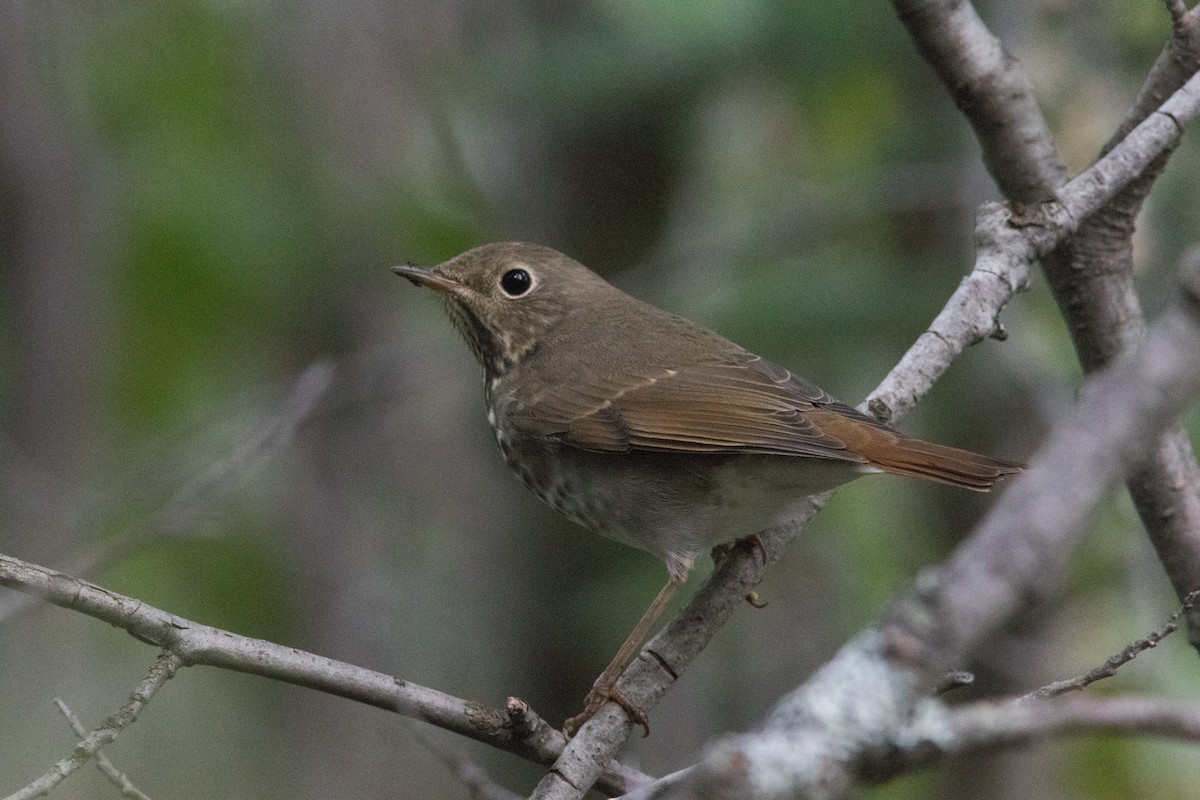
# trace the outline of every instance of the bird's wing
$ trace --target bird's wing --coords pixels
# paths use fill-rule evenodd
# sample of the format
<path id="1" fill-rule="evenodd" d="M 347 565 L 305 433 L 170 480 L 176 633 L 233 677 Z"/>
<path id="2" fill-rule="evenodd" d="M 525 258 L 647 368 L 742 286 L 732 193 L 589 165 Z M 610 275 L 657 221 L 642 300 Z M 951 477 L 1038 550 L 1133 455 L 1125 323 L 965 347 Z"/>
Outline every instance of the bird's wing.
<path id="1" fill-rule="evenodd" d="M 542 388 L 535 396 L 511 398 L 506 417 L 519 430 L 586 450 L 605 452 L 649 451 L 706 453 L 800 455 L 859 462 L 865 460 L 847 451 L 844 440 L 821 429 L 806 413 L 819 406 L 862 416 L 833 400 L 819 388 L 779 366 L 743 350 L 716 361 L 674 367 L 656 366 L 631 375 L 626 369 L 577 375 L 571 383 Z"/>

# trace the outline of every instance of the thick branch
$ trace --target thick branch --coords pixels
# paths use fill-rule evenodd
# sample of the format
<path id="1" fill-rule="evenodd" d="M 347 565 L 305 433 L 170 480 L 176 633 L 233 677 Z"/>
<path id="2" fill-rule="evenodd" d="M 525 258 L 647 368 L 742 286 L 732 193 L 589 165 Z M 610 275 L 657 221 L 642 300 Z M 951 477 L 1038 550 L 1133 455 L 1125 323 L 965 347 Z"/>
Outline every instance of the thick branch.
<path id="1" fill-rule="evenodd" d="M 1200 743 L 1200 704 L 1168 698 L 1072 696 L 1036 704 L 1007 701 L 971 704 L 960 708 L 926 706 L 898 746 L 902 760 L 909 759 L 907 769 L 913 769 L 939 756 L 1023 744 L 1035 739 L 1058 735 L 1102 732 L 1154 736 Z"/>
<path id="2" fill-rule="evenodd" d="M 869 397 L 868 410 L 885 421 L 907 412 L 933 385 L 956 356 L 966 348 L 993 334 L 999 327 L 997 314 L 1012 296 L 1027 285 L 1030 268 L 1036 260 L 1054 251 L 1082 222 L 1111 199 L 1159 156 L 1177 144 L 1181 126 L 1200 113 L 1200 76 L 1196 76 L 1168 100 L 1159 112 L 1138 125 L 1121 143 L 1097 163 L 1061 188 L 1058 201 L 1015 213 L 990 204 L 982 209 L 976 232 L 976 264 L 931 325 Z"/>
<path id="3" fill-rule="evenodd" d="M 783 699 L 758 732 L 725 738 L 714 745 L 703 761 L 668 797 L 742 798 L 839 798 L 860 778 L 895 774 L 895 750 L 919 710 L 940 707 L 935 700 L 921 700 L 950 665 L 961 662 L 992 629 L 1057 583 L 1067 557 L 1096 505 L 1157 432 L 1173 421 L 1200 390 L 1200 263 L 1184 276 L 1182 301 L 1153 327 L 1137 355 L 1088 380 L 1077 406 L 1055 429 L 1029 469 L 1001 497 L 977 529 L 941 568 L 926 570 L 894 606 L 881 632 L 869 631 L 854 639 L 802 687 Z"/>
<path id="4" fill-rule="evenodd" d="M 955 553 L 944 567 L 926 572 L 913 590 L 895 606 L 889 626 L 895 645 L 926 666 L 929 678 L 959 663 L 981 638 L 1021 606 L 1035 602 L 1053 587 L 1087 517 L 1112 482 L 1122 477 L 1124 468 L 1142 458 L 1160 430 L 1172 422 L 1200 388 L 1200 285 L 1200 262 L 1188 264 L 1180 305 L 1158 321 L 1135 356 L 1088 380 L 1077 405 L 1046 442 L 1026 474 L 1003 494 L 975 533 Z"/>
<path id="5" fill-rule="evenodd" d="M 1024 73 L 1013 59 L 1005 53 L 970 5 L 962 0 L 927 2 L 893 0 L 898 13 L 921 52 L 950 91 L 977 135 L 987 167 L 1005 196 L 1015 203 L 1028 204 L 1054 196 L 1066 179 Z M 1144 315 L 1132 281 L 1132 240 L 1135 218 L 1174 147 L 1164 149 L 1130 184 L 1081 224 L 1075 236 L 1044 256 L 1043 263 L 1050 287 L 1060 306 L 1085 372 L 1098 370 L 1138 343 L 1144 331 Z M 1177 427 L 1164 433 L 1145 461 L 1127 480 L 1134 503 L 1167 573 L 1181 598 L 1200 587 L 1200 470 L 1185 431 Z M 1104 151 L 1111 150 L 1196 74 L 1200 64 L 1200 9 L 1169 0 L 1174 34 L 1149 73 L 1139 95 Z M 1189 637 L 1200 650 L 1200 608 L 1189 612 Z"/>
<path id="6" fill-rule="evenodd" d="M 564 738 L 518 703 L 512 704 L 507 712 L 464 700 L 384 674 L 267 641 L 255 639 L 187 620 L 134 599 L 55 571 L 0 554 L 0 585 L 40 597 L 55 605 L 80 612 L 122 628 L 140 640 L 164 648 L 184 666 L 207 665 L 265 677 L 351 699 L 429 723 L 507 751 L 540 764 L 551 764 L 562 750 Z M 649 780 L 646 776 L 615 762 L 602 771 L 604 788 L 619 793 Z"/>
<path id="7" fill-rule="evenodd" d="M 1084 371 L 1099 370 L 1137 342 L 1144 330 L 1143 313 L 1133 283 L 1133 237 L 1136 219 L 1153 184 L 1166 165 L 1168 150 L 1140 177 L 1085 223 L 1070 244 L 1045 262 L 1046 276 L 1067 323 Z M 1185 430 L 1178 428 L 1164 433 L 1145 462 L 1128 476 L 1127 485 L 1150 539 L 1180 598 L 1200 587 L 1200 468 Z M 1135 125 L 1152 113 L 1160 99 L 1193 78 L 1200 66 L 1200 7 L 1189 11 L 1172 4 L 1173 37 L 1156 61 L 1134 104 L 1106 149 L 1111 148 Z M 1200 609 L 1192 609 L 1188 613 L 1189 640 L 1200 650 Z"/>
<path id="8" fill-rule="evenodd" d="M 868 408 L 880 416 L 897 419 L 928 390 L 960 351 L 995 330 L 1000 309 L 1024 284 L 1030 265 L 1069 235 L 1080 222 L 1109 199 L 1180 135 L 1178 129 L 1164 123 L 1166 115 L 1157 115 L 1140 126 L 1107 157 L 1063 188 L 1058 202 L 1024 215 L 1016 224 L 1006 209 L 991 207 L 983 210 L 977 235 L 979 249 L 974 272 L 960 285 L 935 323 L 936 334 L 920 338 L 869 399 Z M 682 611 L 647 646 L 641 658 L 629 667 L 617 688 L 645 711 L 653 707 L 741 602 L 741 598 L 759 582 L 767 566 L 775 561 L 824 503 L 824 496 L 813 499 L 799 518 L 762 536 L 767 556 L 763 565 L 756 554 L 734 549 Z M 610 704 L 594 716 L 570 743 L 532 797 L 538 800 L 581 797 L 597 775 L 597 765 L 611 760 L 631 730 L 623 711 Z M 1200 112 L 1200 81 L 1168 99 L 1170 112 L 1182 125 Z"/>
<path id="9" fill-rule="evenodd" d="M 1055 682 L 1023 696 L 1011 700 L 978 702 L 968 706 L 948 707 L 939 699 L 918 702 L 915 712 L 906 702 L 890 707 L 883 715 L 874 703 L 875 692 L 855 693 L 843 699 L 851 705 L 839 705 L 839 714 L 848 726 L 863 717 L 876 721 L 885 716 L 894 735 L 885 734 L 872 745 L 877 757 L 864 759 L 860 777 L 878 782 L 929 764 L 941 756 L 973 750 L 1020 744 L 1034 737 L 1099 730 L 1192 739 L 1200 723 L 1200 704 L 1181 709 L 1176 703 L 1142 699 L 1122 701 L 1114 707 L 1092 701 L 1075 708 L 1047 700 L 1114 675 L 1119 668 L 1175 631 L 1183 612 L 1199 598 L 1200 594 L 1193 596 L 1159 628 L 1131 644 L 1099 666 L 1075 678 Z M 805 701 L 780 707 L 787 712 L 803 711 L 810 703 L 827 703 L 830 697 L 840 698 L 849 684 L 847 673 L 870 687 L 905 679 L 904 673 L 890 669 L 879 648 L 883 640 L 869 633 L 842 650 L 831 664 L 805 683 Z M 624 796 L 621 800 L 656 800 L 687 791 L 701 769 L 699 764 L 672 774 Z M 797 749 L 824 757 L 829 749 L 817 738 L 812 746 L 769 734 L 769 747 L 779 748 L 778 758 L 795 762 Z M 778 713 L 764 726 L 789 732 L 802 727 L 820 727 L 820 717 L 786 719 Z M 902 685 L 888 695 L 899 700 L 910 688 Z M 963 685 L 963 673 L 954 674 L 957 685 Z M 845 774 L 840 785 L 849 788 L 849 773 Z M 703 768 L 713 770 L 712 757 Z M 865 709 L 854 706 L 865 701 Z M 834 757 L 848 757 L 843 751 Z"/>
<path id="10" fill-rule="evenodd" d="M 1148 736 L 1200 743 L 1200 703 L 1161 698 L 1073 696 L 1031 705 L 1011 700 L 973 703 L 962 707 L 948 707 L 936 700 L 925 701 L 889 744 L 887 767 L 862 776 L 877 782 L 927 766 L 947 756 L 1018 746 L 1056 736 L 1106 733 L 1130 736 Z M 711 793 L 711 783 L 702 796 L 691 793 L 701 771 L 692 767 L 625 795 L 621 800 L 662 800 L 685 797 L 739 797 L 736 785 L 723 793 Z M 796 759 L 793 747 L 782 747 L 775 756 L 781 762 Z M 729 773 L 738 772 L 734 765 L 730 765 Z"/>

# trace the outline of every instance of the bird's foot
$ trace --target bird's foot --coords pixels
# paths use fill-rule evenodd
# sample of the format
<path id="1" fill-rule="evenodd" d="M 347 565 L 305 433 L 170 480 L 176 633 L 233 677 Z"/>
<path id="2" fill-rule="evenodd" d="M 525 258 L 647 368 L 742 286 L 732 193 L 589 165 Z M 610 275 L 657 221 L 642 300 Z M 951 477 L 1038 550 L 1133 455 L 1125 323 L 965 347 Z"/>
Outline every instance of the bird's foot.
<path id="1" fill-rule="evenodd" d="M 766 550 L 765 544 L 759 534 L 755 533 L 747 537 L 745 537 L 737 541 L 738 545 L 749 547 L 753 549 L 761 558 L 763 567 L 768 564 L 768 554 Z"/>
<path id="2" fill-rule="evenodd" d="M 563 733 L 569 741 L 586 722 L 600 710 L 607 702 L 611 701 L 623 709 L 632 723 L 642 726 L 644 737 L 649 735 L 650 730 L 646 714 L 639 707 L 617 690 L 614 685 L 597 682 L 585 699 L 583 712 L 566 720 L 563 726 Z"/>
<path id="3" fill-rule="evenodd" d="M 767 565 L 768 557 L 765 546 L 760 536 L 756 533 L 738 540 L 717 545 L 712 548 L 711 555 L 714 565 L 718 565 L 727 558 L 734 548 L 740 546 L 752 548 L 761 557 L 763 565 Z M 744 600 L 758 610 L 764 608 L 769 604 L 765 601 L 761 601 L 757 593 L 752 591 L 745 596 Z"/>
<path id="4" fill-rule="evenodd" d="M 736 547 L 750 547 L 761 557 L 763 566 L 768 563 L 768 555 L 763 541 L 760 535 L 756 533 L 731 542 L 722 543 L 714 546 L 710 553 L 715 566 L 723 562 Z"/>

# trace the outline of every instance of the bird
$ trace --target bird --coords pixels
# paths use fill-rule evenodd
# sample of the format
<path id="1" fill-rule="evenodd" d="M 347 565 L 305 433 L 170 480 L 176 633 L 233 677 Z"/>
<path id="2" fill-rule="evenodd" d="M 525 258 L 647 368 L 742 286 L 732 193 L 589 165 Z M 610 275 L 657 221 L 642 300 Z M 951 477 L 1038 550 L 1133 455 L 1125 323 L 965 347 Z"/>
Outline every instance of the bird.
<path id="1" fill-rule="evenodd" d="M 631 296 L 562 252 L 533 243 L 499 242 L 478 246 L 432 268 L 404 265 L 391 267 L 396 274 L 441 295 L 450 317 L 483 368 L 486 414 L 504 459 L 538 497 L 582 527 L 657 556 L 667 568 L 667 581 L 586 697 L 582 713 L 565 721 L 564 732 L 570 737 L 609 700 L 650 733 L 645 713 L 616 690 L 616 683 L 703 552 L 738 541 L 758 542 L 757 534 L 794 517 L 808 498 L 870 473 L 893 473 L 986 492 L 1000 479 L 1023 469 L 1018 463 L 912 438 L 834 398 L 815 384 L 700 325 Z"/>

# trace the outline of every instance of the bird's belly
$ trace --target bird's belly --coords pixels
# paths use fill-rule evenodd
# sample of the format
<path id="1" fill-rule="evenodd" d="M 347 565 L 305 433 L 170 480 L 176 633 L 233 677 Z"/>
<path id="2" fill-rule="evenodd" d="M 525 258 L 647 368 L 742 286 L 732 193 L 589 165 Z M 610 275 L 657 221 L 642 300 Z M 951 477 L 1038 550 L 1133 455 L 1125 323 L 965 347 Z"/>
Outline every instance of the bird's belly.
<path id="1" fill-rule="evenodd" d="M 827 491 L 868 473 L 880 471 L 858 463 L 818 458 L 783 456 L 740 456 L 713 470 L 711 498 L 708 508 L 717 538 L 716 543 L 746 537 L 795 518 L 808 497 Z"/>
<path id="2" fill-rule="evenodd" d="M 856 463 L 814 458 L 645 452 L 607 453 L 590 452 L 531 437 L 509 435 L 497 429 L 497 440 L 508 464 L 541 499 L 578 524 L 607 537 L 655 554 L 670 565 L 681 557 L 690 558 L 720 543 L 751 535 L 794 516 L 805 498 L 847 482 L 869 470 Z"/>

